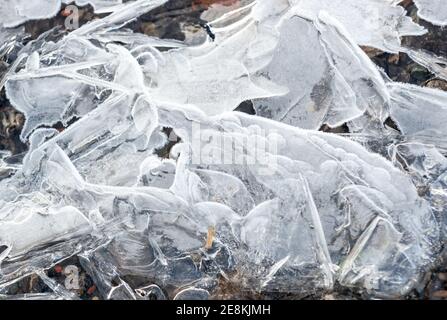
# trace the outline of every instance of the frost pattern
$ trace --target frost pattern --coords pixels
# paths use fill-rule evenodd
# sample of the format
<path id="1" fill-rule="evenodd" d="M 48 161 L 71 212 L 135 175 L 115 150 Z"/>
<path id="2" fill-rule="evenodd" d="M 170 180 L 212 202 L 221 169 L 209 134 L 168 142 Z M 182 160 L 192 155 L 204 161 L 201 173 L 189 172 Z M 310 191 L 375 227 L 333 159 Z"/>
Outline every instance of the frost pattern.
<path id="1" fill-rule="evenodd" d="M 45 270 L 69 257 L 76 256 L 105 299 L 145 299 L 150 293 L 161 299 L 211 299 L 222 278 L 238 285 L 242 291 L 293 293 L 300 296 L 346 288 L 371 297 L 399 298 L 411 291 L 434 262 L 445 240 L 446 172 L 444 133 L 446 94 L 436 90 L 390 82 L 357 45 L 368 45 L 392 52 L 400 49 L 400 35 L 422 34 L 425 30 L 410 21 L 394 0 L 334 1 L 256 1 L 217 17 L 209 23 L 215 38 L 196 46 L 134 34 L 124 28 L 131 20 L 167 2 L 141 0 L 122 4 L 105 17 L 93 21 L 55 41 L 46 41 L 45 35 L 22 48 L 4 78 L 7 100 L 27 117 L 21 139 L 31 145 L 22 162 L 14 166 L 7 163 L 7 153 L 0 153 L 0 230 L 0 297 L 9 297 L 9 287 L 26 275 L 37 275 L 52 293 L 14 298 L 77 298 L 46 275 Z M 49 3 L 30 13 L 21 1 L 6 1 L 0 5 L 0 13 L 10 13 L 4 27 L 15 26 L 29 19 L 45 18 L 60 2 Z M 315 131 L 322 126 L 337 127 L 345 124 L 351 132 L 346 136 Z M 244 100 L 251 100 L 258 114 L 252 116 L 234 111 Z M 88 1 L 98 9 L 121 1 Z M 158 152 L 172 143 L 172 135 L 176 143 L 164 159 Z M 389 116 L 396 122 L 397 130 L 384 125 Z M 66 128 L 61 132 L 51 127 L 60 122 Z M 433 193 L 424 195 L 420 189 L 427 185 Z"/>

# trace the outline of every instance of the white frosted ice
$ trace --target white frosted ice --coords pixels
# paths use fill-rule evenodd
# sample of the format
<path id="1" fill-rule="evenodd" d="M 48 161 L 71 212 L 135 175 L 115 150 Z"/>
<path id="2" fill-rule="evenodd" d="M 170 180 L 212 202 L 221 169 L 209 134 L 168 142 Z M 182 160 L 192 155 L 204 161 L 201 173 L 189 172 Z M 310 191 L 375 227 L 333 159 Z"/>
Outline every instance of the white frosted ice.
<path id="1" fill-rule="evenodd" d="M 21 208 L 21 213 L 16 213 L 10 221 L 2 215 L 2 223 L 0 227 L 1 236 L 0 237 L 0 243 L 9 247 L 9 255 L 14 256 L 28 252 L 32 248 L 51 241 L 55 241 L 70 237 L 84 228 L 89 226 L 87 218 L 81 212 L 75 208 L 68 206 L 60 208 L 52 207 L 42 207 L 29 203 Z"/>
<path id="2" fill-rule="evenodd" d="M 321 11 L 325 11 L 335 18 L 349 30 L 354 40 L 361 45 L 376 47 L 384 51 L 388 51 L 395 52 L 400 45 L 400 36 L 421 35 L 425 33 L 425 29 L 415 23 L 407 16 L 403 7 L 396 5 L 401 1 L 391 0 L 320 0 L 316 1 L 308 0 L 293 0 L 292 3 L 296 3 L 296 7 L 295 11 L 301 15 L 315 20 Z"/>
<path id="3" fill-rule="evenodd" d="M 447 81 L 447 58 L 438 56 L 428 51 L 424 50 L 417 50 L 405 48 L 406 49 L 402 48 L 402 51 L 408 54 L 410 58 L 419 64 L 423 66 L 438 77 Z"/>
<path id="4" fill-rule="evenodd" d="M 60 7 L 60 0 L 31 1 L 21 0 L 18 1 L 14 0 L 4 0 L 0 5 L 0 15 L 2 16 L 2 20 L 0 24 L 6 27 L 15 27 L 29 20 L 44 19 L 49 18 L 56 15 Z"/>
<path id="5" fill-rule="evenodd" d="M 90 4 L 94 8 L 95 12 L 99 12 L 100 10 L 116 6 L 122 4 L 122 0 L 62 0 L 62 3 L 71 4 L 69 3 L 74 3 L 79 6 L 84 6 Z"/>
<path id="6" fill-rule="evenodd" d="M 322 14 L 315 24 L 297 16 L 293 16 L 283 21 L 279 29 L 280 38 L 271 62 L 266 68 L 260 71 L 275 82 L 289 88 L 289 93 L 283 96 L 256 100 L 255 104 L 256 114 L 303 128 L 318 129 L 325 123 L 335 128 L 362 115 L 367 111 L 379 118 L 384 117 L 389 100 L 384 81 L 375 66 L 352 40 L 342 26 L 326 14 Z"/>
<path id="7" fill-rule="evenodd" d="M 0 14 L 2 18 L 0 25 L 8 28 L 17 26 L 30 20 L 47 19 L 55 16 L 61 8 L 61 0 L 25 1 L 27 0 L 4 0 L 0 5 Z M 74 2 L 80 6 L 91 4 L 96 11 L 98 11 L 121 4 L 122 0 L 63 0 L 62 3 L 68 4 Z"/>
<path id="8" fill-rule="evenodd" d="M 407 139 L 432 144 L 444 152 L 447 150 L 445 138 L 447 129 L 445 125 L 445 120 L 447 116 L 447 93 L 436 89 L 424 88 L 403 84 L 389 84 L 392 100 L 391 115 Z"/>
<path id="9" fill-rule="evenodd" d="M 445 0 L 415 0 L 415 4 L 417 5 L 418 9 L 418 14 L 421 18 L 430 22 L 436 25 L 443 26 L 447 25 L 447 8 Z"/>

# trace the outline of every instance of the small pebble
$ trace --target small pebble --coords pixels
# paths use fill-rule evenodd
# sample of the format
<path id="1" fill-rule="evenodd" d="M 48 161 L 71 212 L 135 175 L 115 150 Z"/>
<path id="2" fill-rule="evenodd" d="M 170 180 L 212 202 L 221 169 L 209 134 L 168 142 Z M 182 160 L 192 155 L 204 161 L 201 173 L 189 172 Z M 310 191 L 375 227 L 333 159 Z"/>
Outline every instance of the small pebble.
<path id="1" fill-rule="evenodd" d="M 439 273 L 438 276 L 439 280 L 443 281 L 447 281 L 447 273 Z"/>
<path id="2" fill-rule="evenodd" d="M 96 289 L 96 286 L 94 285 L 92 286 L 87 290 L 87 294 L 90 295 L 94 293 Z"/>
<path id="3" fill-rule="evenodd" d="M 388 59 L 388 63 L 398 65 L 400 61 L 400 55 L 398 54 L 393 54 L 395 55 L 391 55 Z"/>

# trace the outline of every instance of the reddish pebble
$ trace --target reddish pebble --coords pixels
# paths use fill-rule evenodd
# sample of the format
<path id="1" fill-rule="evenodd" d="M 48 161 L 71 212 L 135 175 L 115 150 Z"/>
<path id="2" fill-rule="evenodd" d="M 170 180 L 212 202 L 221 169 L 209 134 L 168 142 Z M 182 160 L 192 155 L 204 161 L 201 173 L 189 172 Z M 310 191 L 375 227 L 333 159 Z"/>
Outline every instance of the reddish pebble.
<path id="1" fill-rule="evenodd" d="M 87 294 L 90 295 L 92 295 L 96 289 L 96 286 L 94 285 L 92 286 L 87 290 Z"/>
<path id="2" fill-rule="evenodd" d="M 71 11 L 66 9 L 65 9 L 61 11 L 61 15 L 64 17 L 67 17 L 71 15 Z"/>
<path id="3" fill-rule="evenodd" d="M 62 266 L 58 265 L 57 264 L 54 268 L 54 269 L 56 273 L 62 273 L 62 268 L 63 270 Z"/>

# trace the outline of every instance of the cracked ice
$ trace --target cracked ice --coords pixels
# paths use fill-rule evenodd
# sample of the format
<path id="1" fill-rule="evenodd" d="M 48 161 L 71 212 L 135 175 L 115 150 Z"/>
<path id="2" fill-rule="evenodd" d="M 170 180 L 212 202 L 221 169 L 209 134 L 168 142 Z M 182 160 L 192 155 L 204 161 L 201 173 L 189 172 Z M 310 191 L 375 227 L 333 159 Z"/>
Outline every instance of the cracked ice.
<path id="1" fill-rule="evenodd" d="M 359 47 L 366 45 L 388 52 L 409 52 L 401 44 L 401 37 L 422 35 L 426 30 L 411 20 L 396 0 L 333 1 L 289 0 L 254 1 L 224 14 L 213 13 L 209 25 L 215 37 L 197 45 L 145 36 L 125 28 L 130 21 L 164 4 L 168 0 L 108 1 L 76 1 L 77 5 L 91 4 L 95 9 L 110 13 L 54 40 L 47 33 L 21 47 L 0 82 L 12 107 L 24 114 L 26 119 L 20 138 L 30 146 L 20 163 L 11 164 L 5 152 L 0 157 L 0 294 L 8 298 L 10 285 L 29 275 L 36 274 L 52 291 L 35 298 L 77 298 L 46 275 L 45 271 L 68 258 L 76 255 L 104 299 L 142 299 L 150 293 L 161 299 L 211 298 L 219 288 L 219 278 L 238 283 L 241 291 L 291 293 L 300 296 L 346 288 L 369 297 L 388 298 L 403 297 L 416 287 L 434 262 L 445 240 L 446 187 L 445 128 L 447 93 L 390 81 Z M 11 50 L 24 21 L 50 18 L 60 10 L 61 1 L 7 1 L 0 3 L 1 26 L 0 33 L 0 52 Z M 430 11 L 431 3 L 419 0 L 421 17 L 436 24 L 444 24 L 443 10 Z M 339 135 L 317 131 L 324 125 L 334 128 L 346 124 L 350 134 Z M 242 102 L 252 101 L 256 116 L 234 111 Z M 383 123 L 391 116 L 399 130 L 393 129 Z M 419 192 L 420 185 L 428 186 L 433 192 L 423 195 Z M 370 146 L 375 140 L 386 141 L 382 149 Z M 160 156 L 160 150 L 173 143 L 168 155 Z M 60 122 L 65 130 L 53 128 Z"/>

